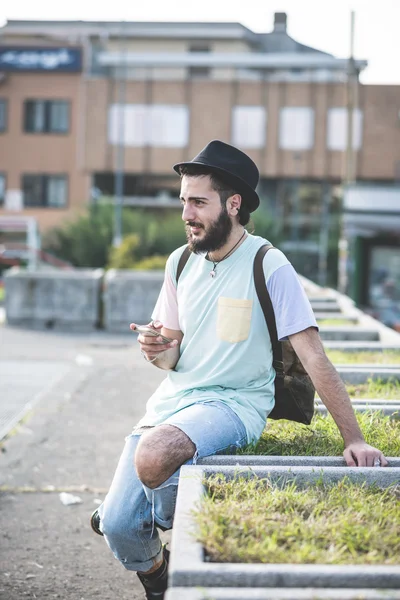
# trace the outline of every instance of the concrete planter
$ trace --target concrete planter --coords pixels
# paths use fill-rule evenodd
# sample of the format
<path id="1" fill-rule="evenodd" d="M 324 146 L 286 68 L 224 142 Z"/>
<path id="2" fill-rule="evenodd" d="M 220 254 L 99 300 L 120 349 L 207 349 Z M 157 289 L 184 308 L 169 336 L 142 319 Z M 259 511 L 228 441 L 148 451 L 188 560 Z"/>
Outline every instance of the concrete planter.
<path id="1" fill-rule="evenodd" d="M 217 473 L 223 473 L 227 478 L 231 478 L 237 473 L 238 467 L 232 466 L 183 466 L 181 470 L 172 540 L 172 550 L 170 568 L 170 587 L 233 588 L 301 588 L 390 589 L 400 590 L 400 566 L 358 565 L 326 565 L 214 563 L 205 562 L 203 548 L 195 539 L 196 527 L 193 512 L 194 507 L 198 507 L 204 492 L 203 479 Z M 268 477 L 282 485 L 294 478 L 299 486 L 309 486 L 320 479 L 322 471 L 326 481 L 338 482 L 345 476 L 357 483 L 376 484 L 383 487 L 399 483 L 400 469 L 395 467 L 380 469 L 328 467 L 324 468 L 271 466 L 273 467 L 253 467 L 240 469 L 240 473 L 249 477 Z"/>
<path id="2" fill-rule="evenodd" d="M 379 341 L 380 338 L 378 329 L 372 329 L 359 326 L 356 327 L 352 326 L 347 327 L 343 326 L 327 326 L 325 327 L 321 327 L 319 331 L 321 339 L 325 341 L 356 341 L 360 342 L 369 341 Z"/>
<path id="3" fill-rule="evenodd" d="M 154 307 L 161 289 L 164 277 L 164 271 L 150 271 L 116 270 L 112 269 L 106 272 L 104 290 L 104 328 L 111 332 L 122 332 L 129 333 L 129 323 L 134 322 L 140 324 L 147 324 L 151 319 L 151 313 Z"/>
<path id="4" fill-rule="evenodd" d="M 374 365 L 335 365 L 335 367 L 344 382 L 352 384 L 361 384 L 365 383 L 370 379 L 380 379 L 384 381 L 387 381 L 391 379 L 400 379 L 400 369 L 399 365 L 395 365 L 391 366 L 387 365 L 380 365 L 376 364 Z"/>
<path id="5" fill-rule="evenodd" d="M 382 590 L 360 589 L 350 590 L 342 588 L 338 589 L 325 590 L 314 588 L 293 588 L 289 590 L 284 588 L 269 588 L 271 589 L 257 588 L 248 589 L 224 588 L 170 588 L 166 595 L 166 600 L 400 600 L 400 591 L 392 590 Z"/>
<path id="6" fill-rule="evenodd" d="M 6 306 L 6 322 L 11 325 L 41 328 L 53 328 L 68 330 L 90 331 L 99 326 L 100 314 L 100 293 L 103 274 L 103 270 L 79 269 L 64 271 L 41 271 L 31 272 L 18 268 L 12 268 L 5 274 Z"/>

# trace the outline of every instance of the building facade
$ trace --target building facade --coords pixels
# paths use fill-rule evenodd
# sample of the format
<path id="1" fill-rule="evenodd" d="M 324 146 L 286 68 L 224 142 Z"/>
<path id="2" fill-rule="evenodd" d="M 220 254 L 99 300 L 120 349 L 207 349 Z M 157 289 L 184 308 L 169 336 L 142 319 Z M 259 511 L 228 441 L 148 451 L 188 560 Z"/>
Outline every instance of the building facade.
<path id="1" fill-rule="evenodd" d="M 131 23 L 9 21 L 0 32 L 0 216 L 34 217 L 42 231 L 62 223 L 101 195 L 130 206 L 177 206 L 179 182 L 170 168 L 174 163 L 192 158 L 210 139 L 220 139 L 240 147 L 256 161 L 261 175 L 259 190 L 264 205 L 282 225 L 283 248 L 296 263 L 299 248 L 311 258 L 304 273 L 310 275 L 326 261 L 332 218 L 340 210 L 341 185 L 351 158 L 353 180 L 391 185 L 400 178 L 400 86 L 374 86 L 358 84 L 358 75 L 367 65 L 366 61 L 352 61 L 350 83 L 354 98 L 349 111 L 349 62 L 298 43 L 288 35 L 286 14 L 277 12 L 273 32 L 258 34 L 237 23 Z"/>

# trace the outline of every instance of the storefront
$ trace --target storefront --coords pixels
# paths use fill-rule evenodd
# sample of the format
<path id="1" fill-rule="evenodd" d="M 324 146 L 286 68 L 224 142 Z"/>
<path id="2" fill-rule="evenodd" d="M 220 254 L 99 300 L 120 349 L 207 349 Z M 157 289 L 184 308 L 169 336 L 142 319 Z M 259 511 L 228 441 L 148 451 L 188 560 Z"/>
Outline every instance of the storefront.
<path id="1" fill-rule="evenodd" d="M 400 187 L 390 186 L 386 187 L 353 186 L 344 192 L 344 222 L 345 236 L 349 245 L 348 276 L 348 293 L 359 305 L 365 308 L 374 316 L 389 326 L 400 330 Z"/>

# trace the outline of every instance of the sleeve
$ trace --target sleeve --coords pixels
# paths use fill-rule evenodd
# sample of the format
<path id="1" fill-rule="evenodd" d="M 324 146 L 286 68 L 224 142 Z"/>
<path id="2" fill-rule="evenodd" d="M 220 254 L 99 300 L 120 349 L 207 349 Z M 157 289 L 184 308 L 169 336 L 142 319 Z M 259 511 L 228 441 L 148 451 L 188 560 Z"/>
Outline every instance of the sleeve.
<path id="1" fill-rule="evenodd" d="M 153 321 L 160 321 L 166 328 L 178 331 L 180 330 L 178 308 L 176 283 L 174 277 L 175 277 L 176 267 L 174 258 L 172 254 L 167 263 L 165 273 L 164 281 L 157 301 L 151 317 Z"/>
<path id="2" fill-rule="evenodd" d="M 318 328 L 313 310 L 295 270 L 291 264 L 287 263 L 278 267 L 266 280 L 267 289 L 270 295 L 272 304 L 274 308 L 278 338 L 281 341 L 287 340 L 290 335 L 297 333 L 311 327 Z"/>

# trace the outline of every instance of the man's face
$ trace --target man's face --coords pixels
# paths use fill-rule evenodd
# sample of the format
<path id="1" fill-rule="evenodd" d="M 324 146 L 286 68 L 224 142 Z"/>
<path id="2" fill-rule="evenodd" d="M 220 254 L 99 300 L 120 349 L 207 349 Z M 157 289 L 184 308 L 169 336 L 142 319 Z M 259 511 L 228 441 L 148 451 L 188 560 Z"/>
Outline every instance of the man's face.
<path id="1" fill-rule="evenodd" d="M 212 189 L 209 175 L 194 177 L 183 175 L 181 183 L 181 191 L 180 198 L 183 208 L 182 218 L 185 223 L 186 235 L 190 250 L 194 253 L 215 251 L 224 246 L 228 239 L 232 229 L 232 221 L 226 210 L 226 206 L 221 205 L 219 193 Z"/>

